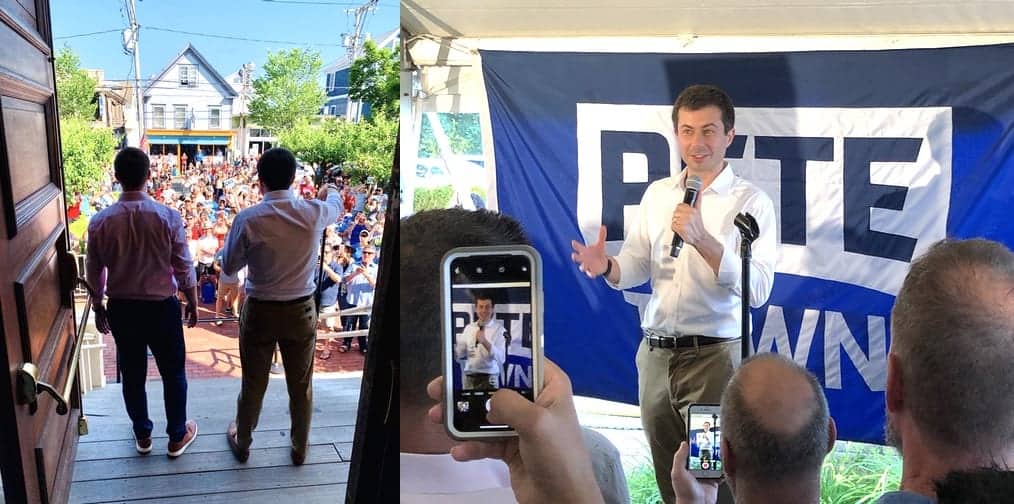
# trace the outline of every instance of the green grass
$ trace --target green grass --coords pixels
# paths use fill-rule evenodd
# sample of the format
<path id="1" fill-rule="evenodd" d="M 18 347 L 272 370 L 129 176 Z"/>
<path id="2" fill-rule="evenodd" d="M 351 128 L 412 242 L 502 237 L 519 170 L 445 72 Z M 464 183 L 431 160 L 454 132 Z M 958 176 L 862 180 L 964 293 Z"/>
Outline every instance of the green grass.
<path id="1" fill-rule="evenodd" d="M 844 447 L 839 447 L 826 457 L 821 471 L 821 504 L 862 504 L 874 502 L 886 491 L 896 490 L 899 486 L 901 475 L 901 459 L 893 448 L 859 443 L 844 443 Z"/>
<path id="2" fill-rule="evenodd" d="M 901 476 L 901 460 L 893 448 L 850 442 L 842 442 L 825 458 L 821 474 L 821 504 L 863 504 L 875 502 L 884 492 L 898 489 Z M 627 482 L 632 504 L 656 504 L 661 502 L 655 479 L 652 464 L 647 460 L 627 474 Z"/>
<path id="3" fill-rule="evenodd" d="M 650 460 L 646 460 L 645 462 L 635 468 L 626 476 L 630 499 L 631 504 L 659 504 L 662 502 L 657 484 L 654 475 L 654 470 Z"/>

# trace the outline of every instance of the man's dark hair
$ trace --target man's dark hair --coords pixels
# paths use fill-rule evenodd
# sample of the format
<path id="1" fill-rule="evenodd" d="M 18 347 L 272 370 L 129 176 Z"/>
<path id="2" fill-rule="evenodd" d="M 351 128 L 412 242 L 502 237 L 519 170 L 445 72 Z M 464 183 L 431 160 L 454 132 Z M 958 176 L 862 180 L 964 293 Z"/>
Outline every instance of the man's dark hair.
<path id="1" fill-rule="evenodd" d="M 895 301 L 891 322 L 892 341 L 890 351 L 900 359 L 905 406 L 936 447 L 977 453 L 1008 446 L 1014 438 L 1014 375 L 1010 370 L 1014 350 L 1014 255 L 1004 244 L 982 239 L 944 240 L 931 246 L 926 253 L 913 262 Z"/>
<path id="2" fill-rule="evenodd" d="M 400 325 L 400 348 L 404 349 L 400 354 L 400 403 L 411 408 L 424 409 L 432 406 L 432 401 L 427 397 L 425 387 L 430 380 L 442 374 L 442 346 L 441 321 L 440 262 L 446 252 L 456 247 L 519 244 L 529 245 L 529 241 L 519 223 L 510 217 L 486 210 L 472 211 L 460 209 L 446 209 L 420 212 L 401 221 L 399 274 L 401 284 L 410 288 L 400 288 L 399 303 L 401 308 Z"/>
<path id="3" fill-rule="evenodd" d="M 289 151 L 283 148 L 273 148 L 264 152 L 256 166 L 259 179 L 263 182 L 269 191 L 285 190 L 289 188 L 294 179 L 297 168 L 297 162 L 295 156 Z"/>
<path id="4" fill-rule="evenodd" d="M 473 293 L 473 304 L 477 305 L 480 300 L 486 300 L 490 301 L 491 305 L 495 305 L 495 300 L 491 292 L 487 290 L 478 290 Z"/>
<path id="5" fill-rule="evenodd" d="M 678 96 L 673 106 L 672 119 L 674 127 L 678 127 L 678 114 L 680 109 L 694 111 L 702 109 L 708 106 L 717 106 L 720 110 L 725 133 L 729 132 L 735 125 L 735 112 L 732 100 L 724 91 L 716 86 L 697 84 L 685 88 Z"/>
<path id="6" fill-rule="evenodd" d="M 736 478 L 768 484 L 797 479 L 815 470 L 819 471 L 827 451 L 829 436 L 829 409 L 822 389 L 816 378 L 807 370 L 793 361 L 777 353 L 761 353 L 744 360 L 730 381 L 722 397 L 721 427 L 723 438 L 732 448 L 736 461 Z M 763 412 L 753 411 L 744 395 L 741 371 L 750 361 L 773 360 L 805 377 L 814 395 L 813 407 L 807 420 L 797 432 L 789 434 L 774 432 L 764 426 L 759 417 Z"/>
<path id="7" fill-rule="evenodd" d="M 1007 468 L 995 466 L 971 471 L 957 471 L 949 473 L 941 480 L 933 482 L 938 504 L 990 504 L 1007 501 L 1014 495 L 1014 473 Z"/>
<path id="8" fill-rule="evenodd" d="M 150 162 L 148 155 L 140 149 L 135 147 L 126 147 L 117 154 L 114 161 L 114 173 L 115 177 L 121 184 L 125 190 L 136 190 L 141 189 L 149 174 Z"/>

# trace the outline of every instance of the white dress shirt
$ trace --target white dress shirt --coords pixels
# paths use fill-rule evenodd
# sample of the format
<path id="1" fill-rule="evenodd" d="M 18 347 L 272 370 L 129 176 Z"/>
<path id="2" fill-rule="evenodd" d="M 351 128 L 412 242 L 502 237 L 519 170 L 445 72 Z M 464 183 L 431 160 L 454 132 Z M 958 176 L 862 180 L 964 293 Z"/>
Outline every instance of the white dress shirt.
<path id="1" fill-rule="evenodd" d="M 340 198 L 337 191 L 328 191 L 327 201 L 296 199 L 288 189 L 266 192 L 261 202 L 238 213 L 225 242 L 222 268 L 231 276 L 244 266 L 248 266 L 245 291 L 249 297 L 265 300 L 289 300 L 313 294 L 315 288 L 314 276 L 322 233 L 325 226 L 336 221 L 339 215 Z"/>
<path id="2" fill-rule="evenodd" d="M 674 233 L 671 229 L 672 216 L 676 206 L 683 201 L 685 171 L 678 176 L 661 179 L 649 185 L 641 201 L 637 217 L 628 231 L 620 253 L 615 259 L 620 267 L 620 278 L 617 284 L 606 283 L 619 290 L 637 286 L 651 280 L 652 292 L 640 326 L 669 333 L 693 334 L 724 338 L 739 338 L 741 327 L 741 280 L 740 233 L 733 223 L 737 213 L 749 212 L 757 221 L 761 235 L 753 242 L 750 266 L 750 306 L 757 307 L 764 305 L 770 295 L 778 253 L 777 249 L 774 206 L 771 199 L 755 185 L 736 175 L 728 163 L 724 168 L 708 187 L 699 194 L 701 216 L 705 228 L 724 248 L 717 275 L 697 250 L 689 245 L 684 246 L 678 258 L 670 258 L 669 251 Z"/>
<path id="3" fill-rule="evenodd" d="M 478 340 L 479 322 L 470 323 L 458 336 L 455 347 L 457 359 L 467 359 L 463 369 L 466 374 L 474 373 L 499 374 L 506 357 L 506 346 L 505 329 L 501 322 L 492 317 L 483 327 L 485 337 L 491 341 L 491 351 L 487 350 Z"/>
<path id="4" fill-rule="evenodd" d="M 501 460 L 485 459 L 463 462 L 456 461 L 448 454 L 420 454 L 400 453 L 400 503 L 405 504 L 513 504 L 517 502 L 510 484 L 510 476 L 507 466 Z"/>

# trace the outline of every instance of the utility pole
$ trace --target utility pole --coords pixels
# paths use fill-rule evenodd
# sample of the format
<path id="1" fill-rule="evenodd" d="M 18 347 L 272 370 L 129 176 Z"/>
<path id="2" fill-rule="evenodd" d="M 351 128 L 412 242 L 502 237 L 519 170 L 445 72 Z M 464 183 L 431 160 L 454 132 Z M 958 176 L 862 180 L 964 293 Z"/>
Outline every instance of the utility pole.
<path id="1" fill-rule="evenodd" d="M 359 56 L 359 53 L 363 43 L 363 38 L 362 34 L 365 24 L 366 17 L 368 13 L 375 11 L 378 0 L 367 0 L 364 4 L 354 9 L 345 10 L 347 14 L 353 14 L 355 17 L 355 22 L 354 29 L 352 34 L 343 34 L 343 45 L 348 49 L 350 70 L 349 75 L 351 79 L 351 66 Z M 354 101 L 348 96 L 347 103 L 346 119 L 353 121 L 358 122 L 360 117 L 362 103 Z"/>
<path id="2" fill-rule="evenodd" d="M 248 155 L 249 133 L 248 124 L 251 78 L 255 67 L 253 62 L 243 64 L 240 70 L 241 86 L 240 98 L 242 114 L 240 117 L 240 154 L 243 159 Z"/>
<path id="3" fill-rule="evenodd" d="M 126 1 L 130 25 L 123 33 L 123 38 L 124 50 L 132 54 L 133 59 L 135 82 L 134 88 L 135 94 L 134 100 L 135 104 L 135 110 L 137 118 L 138 130 L 136 139 L 128 138 L 128 145 L 133 146 L 140 147 L 145 134 L 143 95 L 141 88 L 141 75 L 138 42 L 140 25 L 137 22 L 135 6 L 135 0 L 128 0 Z"/>

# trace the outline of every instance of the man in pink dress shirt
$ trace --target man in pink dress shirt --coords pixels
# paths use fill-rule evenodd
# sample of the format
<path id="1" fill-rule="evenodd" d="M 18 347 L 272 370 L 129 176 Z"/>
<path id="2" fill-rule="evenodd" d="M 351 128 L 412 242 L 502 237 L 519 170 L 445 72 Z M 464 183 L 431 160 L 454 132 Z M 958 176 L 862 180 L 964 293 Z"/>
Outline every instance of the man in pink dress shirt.
<path id="1" fill-rule="evenodd" d="M 179 212 L 156 202 L 144 192 L 149 175 L 149 158 L 142 150 L 128 146 L 117 155 L 114 162 L 115 177 L 125 189 L 118 201 L 94 216 L 88 225 L 88 250 L 86 269 L 89 282 L 97 291 L 92 303 L 97 329 L 107 334 L 111 331 L 116 344 L 117 359 L 122 375 L 122 389 L 127 412 L 133 423 L 137 451 L 143 455 L 151 451 L 153 425 L 148 415 L 145 385 L 147 374 L 147 349 L 151 350 L 162 378 L 169 440 L 167 453 L 169 457 L 180 457 L 197 436 L 197 423 L 187 419 L 186 406 L 187 382 L 185 372 L 185 348 L 177 290 L 182 291 L 187 299 L 185 310 L 189 328 L 197 324 L 196 282 L 184 224 Z M 103 296 L 109 296 L 108 307 L 103 306 Z"/>

